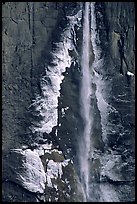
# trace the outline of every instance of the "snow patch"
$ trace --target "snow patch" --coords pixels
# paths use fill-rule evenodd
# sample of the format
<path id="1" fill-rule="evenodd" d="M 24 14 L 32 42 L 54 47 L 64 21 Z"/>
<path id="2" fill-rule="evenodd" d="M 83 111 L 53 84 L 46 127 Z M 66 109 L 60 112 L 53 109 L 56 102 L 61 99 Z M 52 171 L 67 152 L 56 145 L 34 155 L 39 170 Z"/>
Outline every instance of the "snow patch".
<path id="1" fill-rule="evenodd" d="M 63 118 L 66 112 L 67 109 L 68 111 L 69 107 L 65 107 L 67 108 L 62 108 L 61 110 L 62 116 Z"/>
<path id="2" fill-rule="evenodd" d="M 52 147 L 52 143 L 49 144 L 47 143 L 44 144 L 40 145 L 36 148 L 35 147 L 34 152 L 38 153 L 39 156 L 41 156 L 48 152 L 49 154 Z"/>
<path id="3" fill-rule="evenodd" d="M 57 185 L 55 183 L 54 185 L 54 189 L 55 188 L 57 192 L 58 190 Z"/>
<path id="4" fill-rule="evenodd" d="M 66 177 L 65 179 L 65 183 L 68 184 L 69 182 Z"/>
<path id="5" fill-rule="evenodd" d="M 51 149 L 52 147 L 52 143 L 48 144 L 47 142 L 46 144 L 42 144 L 41 147 L 44 149 Z"/>
<path id="6" fill-rule="evenodd" d="M 55 197 L 55 201 L 58 201 L 58 198 Z"/>
<path id="7" fill-rule="evenodd" d="M 61 109 L 62 117 L 64 117 L 65 113 L 64 108 Z"/>
<path id="8" fill-rule="evenodd" d="M 59 149 L 54 149 L 50 151 L 53 152 L 57 152 L 58 154 L 62 154 L 62 151 L 57 150 Z"/>
<path id="9" fill-rule="evenodd" d="M 62 166 L 65 166 L 63 167 L 67 166 L 70 160 L 71 159 L 67 159 L 62 162 Z"/>
<path id="10" fill-rule="evenodd" d="M 135 75 L 131 72 L 127 71 L 127 75 L 132 76 L 133 76 Z"/>
<path id="11" fill-rule="evenodd" d="M 68 187 L 69 191 L 71 191 L 71 186 L 69 184 Z"/>
<path id="12" fill-rule="evenodd" d="M 58 130 L 56 128 L 55 134 L 57 137 Z"/>
<path id="13" fill-rule="evenodd" d="M 121 163 L 122 165 L 121 155 L 117 155 L 109 154 L 111 155 L 107 155 L 103 158 L 102 159 L 101 163 L 103 164 L 101 170 L 101 174 L 102 178 L 106 176 L 108 177 L 106 178 L 112 179 L 110 180 L 117 181 L 124 180 L 124 179 L 121 174 Z"/>
<path id="14" fill-rule="evenodd" d="M 11 152 L 12 155 L 12 152 L 16 153 L 16 160 L 20 160 L 21 158 L 22 163 L 20 164 L 22 165 L 17 168 L 13 167 L 15 172 L 14 172 L 16 176 L 15 179 L 16 181 L 17 179 L 17 183 L 20 183 L 23 187 L 32 192 L 36 192 L 43 193 L 45 188 L 46 178 L 44 168 L 38 153 L 29 149 L 24 150 L 20 149 L 12 149 Z"/>
<path id="15" fill-rule="evenodd" d="M 70 109 L 68 108 L 70 107 L 67 107 L 63 109 L 67 110 Z"/>
<path id="16" fill-rule="evenodd" d="M 45 175 L 46 175 L 47 186 L 49 187 L 53 187 L 51 188 L 55 187 L 53 183 L 52 184 L 52 179 L 57 179 L 58 177 L 61 178 L 63 173 L 62 168 L 63 165 L 64 167 L 68 165 L 69 159 L 67 160 L 62 161 L 64 162 L 54 162 L 53 160 L 49 160 L 48 164 L 47 165 L 47 171 Z"/>
<path id="17" fill-rule="evenodd" d="M 102 185 L 100 185 L 101 195 L 102 195 L 100 201 L 101 202 L 119 202 L 120 201 L 117 194 L 115 190 L 114 190 L 112 185 L 104 184 Z"/>

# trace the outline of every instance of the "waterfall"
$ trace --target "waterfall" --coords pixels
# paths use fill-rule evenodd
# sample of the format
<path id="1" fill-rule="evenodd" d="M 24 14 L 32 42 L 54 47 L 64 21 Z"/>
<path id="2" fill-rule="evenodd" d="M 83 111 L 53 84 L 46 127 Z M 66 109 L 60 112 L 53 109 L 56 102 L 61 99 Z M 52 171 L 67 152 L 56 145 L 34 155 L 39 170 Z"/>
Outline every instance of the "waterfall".
<path id="1" fill-rule="evenodd" d="M 80 150 L 79 154 L 80 160 L 80 173 L 81 181 L 83 189 L 84 194 L 84 198 L 85 202 L 88 198 L 89 196 L 89 167 L 90 149 L 90 145 L 91 125 L 91 121 L 90 106 L 91 86 L 91 78 L 89 68 L 89 42 L 90 38 L 89 21 L 89 2 L 86 2 L 85 5 L 84 17 L 83 26 L 83 42 L 82 47 L 81 66 L 82 72 L 81 91 L 81 99 L 80 97 L 81 103 L 81 115 L 83 119 L 84 125 L 83 136 L 82 134 L 81 140 L 79 145 Z"/>
<path id="2" fill-rule="evenodd" d="M 79 149 L 80 171 L 80 177 L 83 190 L 84 199 L 85 201 L 89 201 L 92 195 L 90 195 L 90 184 L 91 164 L 91 160 L 93 152 L 92 137 L 91 139 L 92 133 L 92 122 L 93 118 L 92 113 L 92 107 L 91 102 L 92 88 L 91 83 L 95 83 L 98 88 L 97 84 L 99 80 L 96 81 L 94 73 L 95 74 L 96 74 L 94 68 L 97 67 L 101 67 L 102 63 L 100 46 L 99 45 L 100 43 L 99 38 L 96 27 L 95 8 L 95 3 L 85 2 L 85 8 L 83 18 L 83 42 L 82 46 L 81 65 L 82 76 L 81 85 L 81 93 L 80 97 L 81 105 L 81 114 L 83 121 L 84 127 L 82 135 L 79 144 Z M 91 67 L 90 67 L 89 63 L 90 57 L 89 58 L 90 48 L 90 41 L 92 44 L 94 56 L 94 60 Z M 100 91 L 99 94 L 97 92 L 97 98 L 101 97 Z M 92 73 L 91 71 L 90 69 L 92 69 Z M 99 104 L 98 100 L 97 101 Z"/>

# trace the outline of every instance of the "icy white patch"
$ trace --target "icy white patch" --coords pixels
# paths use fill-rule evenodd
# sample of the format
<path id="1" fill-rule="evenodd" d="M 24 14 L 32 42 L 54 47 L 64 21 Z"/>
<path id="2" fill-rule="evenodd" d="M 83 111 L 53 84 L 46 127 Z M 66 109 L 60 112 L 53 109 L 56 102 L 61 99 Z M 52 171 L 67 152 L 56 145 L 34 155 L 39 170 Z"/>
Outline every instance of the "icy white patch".
<path id="1" fill-rule="evenodd" d="M 57 185 L 55 183 L 54 185 L 54 189 L 55 188 L 57 192 L 58 190 Z"/>
<path id="2" fill-rule="evenodd" d="M 59 154 L 63 154 L 62 151 L 57 150 L 59 149 L 54 149 L 50 151 L 53 152 L 57 152 Z"/>
<path id="3" fill-rule="evenodd" d="M 56 128 L 55 134 L 57 137 L 58 130 Z"/>
<path id="4" fill-rule="evenodd" d="M 68 187 L 69 191 L 71 191 L 71 186 L 69 184 Z"/>
<path id="5" fill-rule="evenodd" d="M 61 124 L 61 122 L 59 125 L 60 128 Z"/>
<path id="6" fill-rule="evenodd" d="M 41 145 L 43 149 L 51 149 L 52 147 L 52 143 L 49 144 L 47 143 L 45 144 L 43 144 Z"/>
<path id="7" fill-rule="evenodd" d="M 49 154 L 52 147 L 52 143 L 50 144 L 46 143 L 41 145 L 39 145 L 36 149 L 35 147 L 34 152 L 38 153 L 39 156 L 41 156 L 45 154 L 47 151 Z"/>
<path id="8" fill-rule="evenodd" d="M 42 164 L 41 160 L 37 152 L 33 151 L 32 151 L 29 149 L 24 150 L 20 149 L 12 149 L 11 152 L 13 152 L 17 153 L 16 160 L 22 159 L 22 166 L 17 168 L 20 168 L 18 169 L 16 168 L 15 172 L 16 176 L 15 180 L 17 180 L 23 187 L 32 192 L 36 192 L 43 193 L 45 188 L 45 184 L 46 180 L 44 168 Z"/>
<path id="9" fill-rule="evenodd" d="M 58 201 L 58 198 L 55 197 L 55 201 Z"/>
<path id="10" fill-rule="evenodd" d="M 105 184 L 101 184 L 100 187 L 102 197 L 101 195 L 100 203 L 101 202 L 119 202 L 120 201 L 117 194 L 115 190 L 114 190 L 112 185 Z"/>
<path id="11" fill-rule="evenodd" d="M 69 182 L 66 177 L 65 179 L 65 183 L 68 184 Z"/>
<path id="12" fill-rule="evenodd" d="M 67 18 L 78 26 L 80 27 L 81 25 L 82 14 L 82 10 L 79 10 L 78 13 L 73 16 L 66 16 Z"/>
<path id="13" fill-rule="evenodd" d="M 65 113 L 64 108 L 61 109 L 62 117 L 64 117 Z"/>
<path id="14" fill-rule="evenodd" d="M 70 160 L 71 159 L 66 159 L 68 160 L 64 160 L 62 163 L 62 166 L 65 166 L 63 167 L 67 166 Z"/>
<path id="15" fill-rule="evenodd" d="M 47 173 L 46 171 L 47 185 L 49 187 L 53 187 L 51 179 L 53 179 L 51 178 L 57 179 L 59 174 L 60 178 L 61 178 L 62 172 L 62 168 L 61 163 L 58 162 L 54 162 L 53 160 L 50 160 L 47 165 Z"/>
<path id="16" fill-rule="evenodd" d="M 94 159 L 98 158 L 99 159 L 101 164 L 100 173 L 100 181 L 102 181 L 107 178 L 111 179 L 113 181 L 121 181 L 126 180 L 122 175 L 122 168 L 127 165 L 127 163 L 122 161 L 121 157 L 122 156 L 118 154 L 117 151 L 113 151 L 111 148 L 111 151 L 101 154 L 103 153 L 99 152 L 98 153 L 94 151 L 93 157 Z"/>
<path id="17" fill-rule="evenodd" d="M 40 156 L 44 155 L 44 149 L 42 148 L 38 148 L 40 149 L 35 149 L 34 152 L 38 153 L 39 157 Z"/>
<path id="18" fill-rule="evenodd" d="M 44 150 L 44 154 L 47 153 L 51 154 L 51 151 L 49 150 Z"/>
<path id="19" fill-rule="evenodd" d="M 27 145 L 23 145 L 22 148 L 24 150 L 28 148 L 28 146 Z"/>
<path id="20" fill-rule="evenodd" d="M 65 160 L 62 162 L 55 162 L 52 160 L 50 160 L 47 165 L 47 170 L 46 174 L 47 186 L 50 187 L 55 187 L 53 183 L 52 182 L 53 177 L 55 179 L 57 179 L 59 176 L 61 179 L 62 173 L 63 175 L 62 166 L 64 166 L 68 165 L 69 160 Z"/>
<path id="21" fill-rule="evenodd" d="M 67 192 L 66 195 L 67 197 L 71 197 L 70 196 Z"/>
<path id="22" fill-rule="evenodd" d="M 66 112 L 64 112 L 70 108 L 68 107 L 64 108 L 61 109 L 62 117 L 64 117 L 64 116 Z"/>
<path id="23" fill-rule="evenodd" d="M 73 163 L 72 159 L 70 162 L 73 164 Z"/>
<path id="24" fill-rule="evenodd" d="M 52 63 L 53 65 L 49 65 L 45 68 L 46 76 L 42 77 L 41 82 L 42 96 L 37 96 L 36 99 L 33 104 L 36 108 L 36 111 L 38 111 L 39 115 L 43 117 L 42 121 L 38 124 L 31 127 L 33 133 L 39 133 L 37 132 L 43 133 L 45 132 L 49 134 L 52 130 L 53 127 L 57 125 L 58 115 L 57 111 L 58 103 L 58 98 L 60 95 L 60 86 L 64 77 L 62 74 L 66 71 L 66 68 L 71 66 L 72 60 L 69 54 L 68 50 L 76 49 L 75 48 L 74 41 L 73 41 L 75 37 L 74 29 L 74 25 L 76 24 L 80 24 L 80 21 L 82 17 L 82 10 L 75 15 L 73 16 L 68 16 L 69 22 L 68 26 L 66 28 L 61 35 L 60 43 L 56 43 L 56 48 L 51 54 L 53 58 Z"/>
<path id="25" fill-rule="evenodd" d="M 131 72 L 127 71 L 127 75 L 132 76 L 133 76 L 135 75 Z"/>
<path id="26" fill-rule="evenodd" d="M 48 150 L 50 149 L 44 149 L 44 154 L 47 153 L 52 154 L 52 152 L 57 152 L 58 154 L 62 154 L 62 151 L 60 151 L 56 149 Z"/>
<path id="27" fill-rule="evenodd" d="M 122 161 L 121 156 L 122 155 L 119 155 L 115 154 L 115 151 L 111 151 L 111 154 L 107 155 L 108 154 L 104 154 L 100 159 L 102 165 L 101 170 L 101 174 L 102 178 L 105 176 L 110 179 L 114 181 L 121 181 L 126 180 L 123 176 L 121 172 L 122 172 L 122 168 L 128 165 L 127 164 L 127 163 Z M 127 174 L 127 178 L 128 180 L 128 176 Z"/>

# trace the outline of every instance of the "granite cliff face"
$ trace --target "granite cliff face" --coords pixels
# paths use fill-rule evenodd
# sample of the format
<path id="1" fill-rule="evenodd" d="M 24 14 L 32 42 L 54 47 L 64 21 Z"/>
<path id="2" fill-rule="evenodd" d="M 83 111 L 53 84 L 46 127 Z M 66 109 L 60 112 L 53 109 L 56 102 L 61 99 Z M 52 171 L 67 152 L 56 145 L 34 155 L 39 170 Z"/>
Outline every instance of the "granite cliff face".
<path id="1" fill-rule="evenodd" d="M 28 127 L 31 122 L 28 115 L 28 107 L 30 106 L 35 93 L 40 91 L 40 85 L 39 78 L 42 73 L 43 67 L 44 66 L 42 61 L 45 57 L 45 53 L 47 49 L 50 49 L 51 43 L 51 33 L 56 30 L 57 22 L 60 18 L 63 11 L 61 10 L 62 4 L 60 3 L 46 3 L 42 2 L 38 3 L 13 3 L 8 2 L 3 5 L 2 11 L 3 19 L 3 39 L 2 43 L 3 53 L 3 120 L 4 118 L 3 125 L 3 148 L 6 149 L 10 147 L 19 147 L 22 143 L 26 143 L 27 137 L 27 132 L 26 127 Z"/>
<path id="2" fill-rule="evenodd" d="M 72 2 L 5 2 L 2 7 L 2 115 L 3 181 L 3 201 L 15 202 L 35 201 L 33 202 L 49 201 L 62 202 L 83 201 L 82 190 L 79 178 L 78 145 L 84 125 L 80 112 L 80 103 L 81 71 L 80 60 L 81 56 L 84 3 Z M 92 86 L 93 92 L 91 98 L 93 123 L 91 141 L 93 146 L 92 157 L 90 161 L 90 174 L 91 201 L 134 201 L 134 150 L 135 144 L 134 140 L 135 134 L 134 127 L 135 107 L 135 55 L 135 11 L 133 2 L 97 2 L 95 5 L 95 14 L 99 41 L 97 43 L 101 51 L 101 66 L 94 63 L 95 57 L 93 41 L 90 42 L 90 65 L 94 70 L 94 74 L 92 74 Z M 42 122 L 47 120 L 47 126 Z"/>

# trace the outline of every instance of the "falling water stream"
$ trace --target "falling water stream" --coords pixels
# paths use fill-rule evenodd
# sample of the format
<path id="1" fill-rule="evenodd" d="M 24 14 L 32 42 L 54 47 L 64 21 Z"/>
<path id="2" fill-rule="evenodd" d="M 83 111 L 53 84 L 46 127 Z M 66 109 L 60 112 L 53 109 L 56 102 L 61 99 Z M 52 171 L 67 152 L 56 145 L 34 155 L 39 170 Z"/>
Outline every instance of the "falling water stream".
<path id="1" fill-rule="evenodd" d="M 89 201 L 92 196 L 91 194 L 90 196 L 90 187 L 89 189 L 90 184 L 91 158 L 92 158 L 93 148 L 91 136 L 92 134 L 92 121 L 93 119 L 91 111 L 92 111 L 91 100 L 92 90 L 91 81 L 93 77 L 90 68 L 94 69 L 94 65 L 99 62 L 100 56 L 100 50 L 96 43 L 97 38 L 96 25 L 95 15 L 94 8 L 94 3 L 86 2 L 85 3 L 85 8 L 83 18 L 83 42 L 82 46 L 81 65 L 82 74 L 81 89 L 81 115 L 83 119 L 84 128 L 80 142 L 80 147 L 79 145 L 80 151 L 79 150 L 80 160 L 80 176 L 83 190 L 84 200 L 85 201 Z M 89 55 L 90 51 L 90 41 L 92 44 L 94 56 L 94 61 L 92 66 L 89 65 L 89 61 L 90 59 Z"/>
<path id="2" fill-rule="evenodd" d="M 91 126 L 91 122 L 90 105 L 91 85 L 91 78 L 89 68 L 89 42 L 90 38 L 89 21 L 89 2 L 86 2 L 85 5 L 84 17 L 83 26 L 83 42 L 82 47 L 81 66 L 82 72 L 81 91 L 81 113 L 83 120 L 84 124 L 84 128 L 82 137 L 80 143 L 80 174 L 82 186 L 83 186 L 84 200 L 87 201 L 89 196 L 89 166 L 90 142 Z"/>

